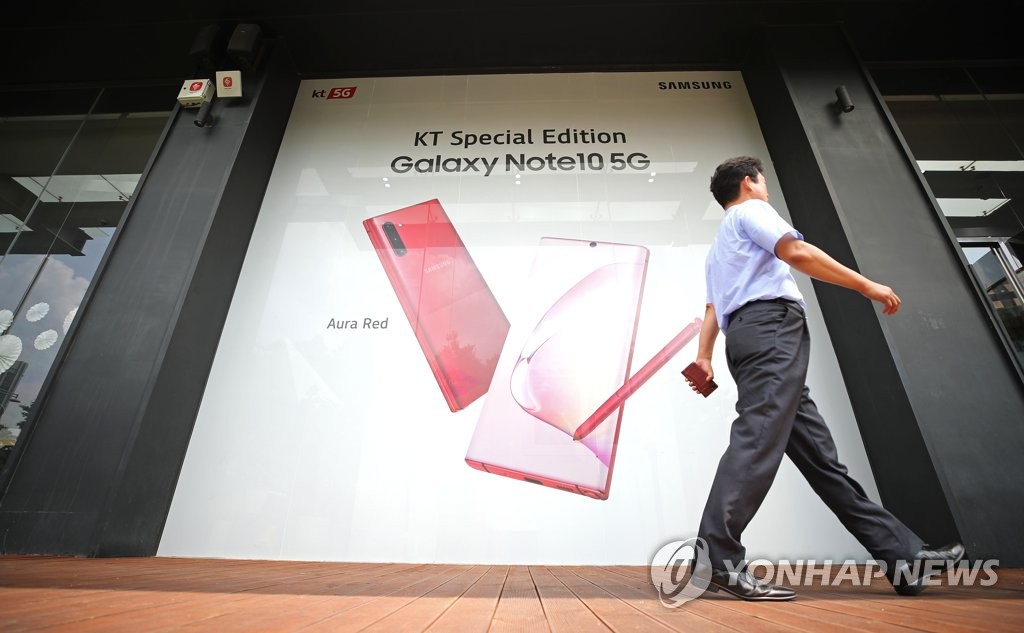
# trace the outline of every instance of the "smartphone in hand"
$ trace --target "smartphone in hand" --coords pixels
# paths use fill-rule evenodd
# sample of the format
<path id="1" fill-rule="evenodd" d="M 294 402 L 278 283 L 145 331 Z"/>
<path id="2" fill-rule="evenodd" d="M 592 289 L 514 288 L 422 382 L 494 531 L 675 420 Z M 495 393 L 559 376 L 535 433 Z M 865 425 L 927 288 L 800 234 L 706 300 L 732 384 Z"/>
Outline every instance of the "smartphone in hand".
<path id="1" fill-rule="evenodd" d="M 694 362 L 689 365 L 681 372 L 690 384 L 705 398 L 709 396 L 718 386 L 713 380 L 709 379 L 708 374 L 698 365 Z"/>

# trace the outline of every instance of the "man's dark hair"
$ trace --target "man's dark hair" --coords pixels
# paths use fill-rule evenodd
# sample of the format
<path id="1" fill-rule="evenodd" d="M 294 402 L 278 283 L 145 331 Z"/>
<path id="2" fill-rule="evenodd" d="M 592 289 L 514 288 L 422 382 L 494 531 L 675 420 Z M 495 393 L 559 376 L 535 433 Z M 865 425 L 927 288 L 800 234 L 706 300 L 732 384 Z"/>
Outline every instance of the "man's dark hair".
<path id="1" fill-rule="evenodd" d="M 718 165 L 711 179 L 710 190 L 718 203 L 724 207 L 728 203 L 734 200 L 739 196 L 741 183 L 747 175 L 756 181 L 763 170 L 762 163 L 757 157 L 742 156 L 729 159 Z"/>

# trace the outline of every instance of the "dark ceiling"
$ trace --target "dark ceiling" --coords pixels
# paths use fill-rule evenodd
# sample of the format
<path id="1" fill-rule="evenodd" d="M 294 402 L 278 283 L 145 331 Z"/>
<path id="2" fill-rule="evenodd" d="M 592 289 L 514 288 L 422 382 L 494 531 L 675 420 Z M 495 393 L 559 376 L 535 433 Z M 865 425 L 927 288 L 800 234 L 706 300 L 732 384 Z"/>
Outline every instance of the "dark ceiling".
<path id="1" fill-rule="evenodd" d="M 228 33 L 239 22 L 259 23 L 267 36 L 284 38 L 303 77 L 359 75 L 654 68 L 663 67 L 738 67 L 746 56 L 752 36 L 769 24 L 842 24 L 865 62 L 1021 61 L 1013 2 L 833 1 L 679 0 L 670 1 L 538 0 L 399 2 L 244 2 L 181 0 L 161 3 L 81 3 L 7 2 L 0 12 L 0 86 L 181 80 L 194 70 L 188 55 L 194 37 L 205 24 L 220 23 Z"/>

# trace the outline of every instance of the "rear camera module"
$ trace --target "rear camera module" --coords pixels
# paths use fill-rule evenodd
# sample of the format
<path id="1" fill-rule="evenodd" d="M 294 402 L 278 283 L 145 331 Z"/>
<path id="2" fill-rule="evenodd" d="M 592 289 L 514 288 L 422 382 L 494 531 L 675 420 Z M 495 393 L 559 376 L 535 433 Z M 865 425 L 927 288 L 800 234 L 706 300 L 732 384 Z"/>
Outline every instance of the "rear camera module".
<path id="1" fill-rule="evenodd" d="M 407 253 L 407 249 L 394 224 L 390 222 L 385 222 L 382 227 L 383 230 L 394 252 L 399 256 L 403 256 Z"/>

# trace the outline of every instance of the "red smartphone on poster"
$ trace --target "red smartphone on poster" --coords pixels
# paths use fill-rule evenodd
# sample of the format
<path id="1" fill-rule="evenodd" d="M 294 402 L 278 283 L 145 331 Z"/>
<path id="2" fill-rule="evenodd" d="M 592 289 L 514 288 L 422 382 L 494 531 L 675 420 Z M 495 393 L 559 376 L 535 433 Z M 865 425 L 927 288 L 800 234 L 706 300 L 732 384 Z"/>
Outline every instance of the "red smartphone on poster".
<path id="1" fill-rule="evenodd" d="M 363 220 L 363 225 L 390 281 L 431 370 L 450 409 L 456 411 L 463 409 L 486 392 L 490 383 L 509 328 L 509 322 L 439 201 L 434 199 Z"/>
<path id="2" fill-rule="evenodd" d="M 638 245 L 544 237 L 541 241 L 521 300 L 514 304 L 510 331 L 465 458 L 468 465 L 482 471 L 600 499 L 608 498 L 623 410 L 622 399 L 605 408 L 604 421 L 579 442 L 572 439 L 577 427 L 628 380 L 648 260 L 648 249 Z"/>

